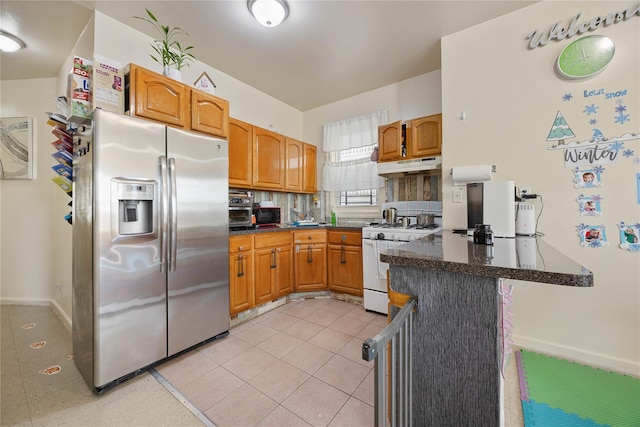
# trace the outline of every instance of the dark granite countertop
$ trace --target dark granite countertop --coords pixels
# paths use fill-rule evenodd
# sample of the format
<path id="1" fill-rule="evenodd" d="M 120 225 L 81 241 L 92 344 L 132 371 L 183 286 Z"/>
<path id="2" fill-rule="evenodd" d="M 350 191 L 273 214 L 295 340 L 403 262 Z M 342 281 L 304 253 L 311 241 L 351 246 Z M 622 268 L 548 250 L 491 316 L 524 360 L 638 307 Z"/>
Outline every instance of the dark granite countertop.
<path id="1" fill-rule="evenodd" d="M 362 227 L 354 226 L 333 226 L 326 224 L 321 224 L 317 226 L 294 226 L 283 224 L 279 227 L 271 228 L 254 229 L 244 230 L 230 230 L 229 233 L 230 236 L 251 234 L 262 233 L 281 232 L 288 231 L 305 230 L 320 229 L 332 230 L 353 231 L 361 231 Z"/>
<path id="2" fill-rule="evenodd" d="M 437 233 L 382 252 L 380 259 L 392 265 L 455 272 L 472 275 L 537 282 L 566 286 L 587 287 L 593 286 L 593 273 L 548 244 L 539 237 L 518 236 L 514 238 L 495 238 L 493 246 L 474 244 L 472 238 L 465 235 L 454 234 L 447 229 Z"/>

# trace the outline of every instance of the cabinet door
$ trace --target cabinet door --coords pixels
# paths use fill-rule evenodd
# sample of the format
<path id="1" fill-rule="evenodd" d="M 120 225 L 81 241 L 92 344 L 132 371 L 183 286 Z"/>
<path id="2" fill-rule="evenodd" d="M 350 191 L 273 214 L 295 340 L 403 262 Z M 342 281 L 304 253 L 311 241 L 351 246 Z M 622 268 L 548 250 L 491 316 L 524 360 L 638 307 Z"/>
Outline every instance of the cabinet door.
<path id="1" fill-rule="evenodd" d="M 293 281 L 294 277 L 293 272 L 293 258 L 292 253 L 293 253 L 291 245 L 276 248 L 276 270 L 277 274 L 276 283 L 276 296 L 278 297 L 287 295 L 291 293 L 293 289 Z"/>
<path id="2" fill-rule="evenodd" d="M 253 144 L 252 139 L 252 125 L 232 118 L 229 118 L 229 187 L 252 188 L 252 148 Z"/>
<path id="3" fill-rule="evenodd" d="M 253 282 L 253 266 L 254 264 L 252 252 L 244 253 L 235 253 L 230 255 L 230 311 L 231 314 L 236 314 L 254 306 L 253 290 L 252 286 Z"/>
<path id="4" fill-rule="evenodd" d="M 285 169 L 284 158 L 284 136 L 255 126 L 253 126 L 253 186 L 258 189 L 262 188 L 267 189 L 284 189 L 284 173 Z"/>
<path id="5" fill-rule="evenodd" d="M 407 130 L 410 135 L 408 138 L 409 142 L 409 157 L 423 157 L 441 154 L 442 133 L 441 128 L 442 114 L 437 114 L 430 116 L 411 120 L 407 126 Z"/>
<path id="6" fill-rule="evenodd" d="M 130 109 L 134 115 L 154 120 L 180 128 L 189 129 L 190 125 L 189 106 L 190 88 L 177 81 L 132 64 L 130 68 Z"/>
<path id="7" fill-rule="evenodd" d="M 295 291 L 305 291 L 328 290 L 327 279 L 327 269 L 326 244 L 301 243 L 295 245 L 294 263 L 295 275 Z"/>
<path id="8" fill-rule="evenodd" d="M 302 190 L 303 178 L 304 156 L 303 147 L 303 142 L 290 138 L 286 138 L 285 149 L 286 166 L 285 179 L 285 190 L 296 192 L 300 192 Z"/>
<path id="9" fill-rule="evenodd" d="M 228 101 L 206 93 L 193 89 L 191 92 L 191 129 L 194 130 L 223 138 L 228 138 L 229 134 L 229 105 Z"/>
<path id="10" fill-rule="evenodd" d="M 275 298 L 276 290 L 276 284 L 277 274 L 276 270 L 277 266 L 277 255 L 276 248 L 267 248 L 265 249 L 255 250 L 255 293 L 254 295 L 256 304 L 260 304 L 271 301 Z"/>
<path id="11" fill-rule="evenodd" d="M 303 145 L 303 153 L 304 163 L 303 167 L 302 190 L 303 192 L 308 193 L 315 194 L 317 190 L 317 150 L 316 146 L 305 143 Z"/>
<path id="12" fill-rule="evenodd" d="M 402 128 L 402 121 L 398 121 L 387 125 L 379 126 L 378 131 L 379 157 L 379 161 L 387 161 L 402 159 L 402 145 L 403 141 Z"/>
<path id="13" fill-rule="evenodd" d="M 328 249 L 328 278 L 329 288 L 333 291 L 341 292 L 358 296 L 363 296 L 362 256 L 361 247 L 356 246 L 338 245 L 330 245 Z"/>

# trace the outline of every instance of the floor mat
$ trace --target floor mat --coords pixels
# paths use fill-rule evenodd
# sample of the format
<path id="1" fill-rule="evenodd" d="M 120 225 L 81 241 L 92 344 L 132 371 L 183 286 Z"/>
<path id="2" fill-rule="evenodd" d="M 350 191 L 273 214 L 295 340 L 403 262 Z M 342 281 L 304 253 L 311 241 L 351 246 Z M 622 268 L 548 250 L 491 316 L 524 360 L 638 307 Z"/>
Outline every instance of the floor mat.
<path id="1" fill-rule="evenodd" d="M 519 375 L 524 419 L 526 427 L 589 427 L 601 426 L 622 427 L 640 427 L 640 379 L 607 371 L 568 361 L 524 350 L 520 350 L 516 355 Z"/>

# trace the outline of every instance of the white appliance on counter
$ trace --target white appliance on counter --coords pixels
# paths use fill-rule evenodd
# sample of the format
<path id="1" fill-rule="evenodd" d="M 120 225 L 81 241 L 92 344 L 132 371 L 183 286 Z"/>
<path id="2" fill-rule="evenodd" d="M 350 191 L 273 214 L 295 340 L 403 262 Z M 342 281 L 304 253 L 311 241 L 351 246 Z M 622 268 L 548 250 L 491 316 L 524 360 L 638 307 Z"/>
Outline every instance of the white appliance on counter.
<path id="1" fill-rule="evenodd" d="M 384 314 L 388 314 L 387 272 L 389 268 L 388 263 L 380 262 L 380 253 L 386 250 L 396 248 L 403 244 L 437 232 L 442 229 L 441 224 L 436 223 L 420 227 L 416 225 L 414 216 L 413 223 L 407 227 L 402 227 L 399 223 L 371 225 L 362 229 L 363 284 L 364 290 L 364 309 Z"/>

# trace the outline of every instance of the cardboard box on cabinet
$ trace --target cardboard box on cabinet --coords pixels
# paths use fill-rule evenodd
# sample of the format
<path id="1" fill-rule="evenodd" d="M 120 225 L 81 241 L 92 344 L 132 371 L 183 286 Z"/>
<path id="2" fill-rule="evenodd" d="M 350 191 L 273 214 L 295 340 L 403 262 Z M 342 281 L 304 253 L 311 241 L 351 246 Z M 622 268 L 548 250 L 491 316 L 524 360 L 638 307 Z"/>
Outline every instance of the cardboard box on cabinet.
<path id="1" fill-rule="evenodd" d="M 122 64 L 108 58 L 97 55 L 94 55 L 93 68 L 93 107 L 120 114 L 124 114 L 124 70 Z"/>
<path id="2" fill-rule="evenodd" d="M 67 100 L 69 108 L 68 117 L 69 121 L 77 123 L 85 123 L 90 121 L 92 117 L 92 74 L 93 76 L 92 62 L 78 56 L 74 56 L 73 67 L 68 77 L 67 90 Z"/>

